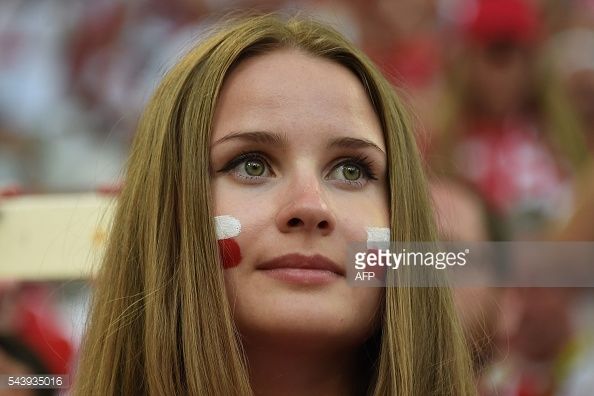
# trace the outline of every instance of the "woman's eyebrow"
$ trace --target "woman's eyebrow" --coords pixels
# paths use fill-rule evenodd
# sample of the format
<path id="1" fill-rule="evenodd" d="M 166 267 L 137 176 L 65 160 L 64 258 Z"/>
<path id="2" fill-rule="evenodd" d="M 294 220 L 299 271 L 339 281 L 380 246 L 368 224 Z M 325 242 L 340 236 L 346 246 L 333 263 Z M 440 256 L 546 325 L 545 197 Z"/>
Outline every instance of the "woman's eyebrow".
<path id="1" fill-rule="evenodd" d="M 286 135 L 267 131 L 250 131 L 248 132 L 237 132 L 231 133 L 221 138 L 213 143 L 212 147 L 224 142 L 237 139 L 257 143 L 270 145 L 285 148 L 289 145 L 288 139 Z M 376 144 L 369 140 L 362 138 L 345 137 L 332 138 L 327 145 L 327 149 L 338 148 L 356 149 L 367 148 L 371 148 L 377 150 L 383 155 L 386 153 Z"/>
<path id="2" fill-rule="evenodd" d="M 386 153 L 376 144 L 366 139 L 349 137 L 339 137 L 331 140 L 327 147 L 328 149 L 333 148 L 349 148 L 353 149 L 366 148 L 371 148 L 379 151 L 383 156 Z"/>
<path id="3" fill-rule="evenodd" d="M 280 147 L 288 147 L 288 141 L 287 136 L 276 133 L 265 131 L 251 131 L 249 132 L 236 132 L 229 134 L 214 142 L 213 147 L 221 143 L 231 140 L 238 139 L 256 143 L 267 144 Z"/>

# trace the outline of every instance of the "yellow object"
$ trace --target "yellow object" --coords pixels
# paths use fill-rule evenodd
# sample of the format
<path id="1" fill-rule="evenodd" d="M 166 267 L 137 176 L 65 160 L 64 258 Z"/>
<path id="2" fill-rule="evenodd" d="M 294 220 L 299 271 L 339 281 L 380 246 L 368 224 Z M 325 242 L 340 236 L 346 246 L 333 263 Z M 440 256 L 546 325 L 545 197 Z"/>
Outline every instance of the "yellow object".
<path id="1" fill-rule="evenodd" d="M 0 280 L 12 279 L 29 280 L 78 279 L 89 277 L 97 267 L 106 244 L 108 232 L 116 199 L 112 196 L 93 194 L 70 194 L 68 195 L 37 195 L 8 198 L 0 201 Z"/>

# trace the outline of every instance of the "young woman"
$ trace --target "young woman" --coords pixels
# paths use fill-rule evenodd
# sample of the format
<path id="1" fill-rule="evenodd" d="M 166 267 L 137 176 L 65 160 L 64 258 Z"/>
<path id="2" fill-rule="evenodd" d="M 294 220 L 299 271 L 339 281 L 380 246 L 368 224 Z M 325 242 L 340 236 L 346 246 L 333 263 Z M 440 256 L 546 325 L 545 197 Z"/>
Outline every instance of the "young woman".
<path id="1" fill-rule="evenodd" d="M 302 18 L 287 21 L 275 16 L 257 16 L 228 23 L 183 58 L 164 79 L 143 115 L 131 154 L 126 179 L 97 286 L 89 326 L 76 379 L 76 394 L 225 395 L 469 395 L 474 393 L 467 354 L 447 288 L 356 288 L 349 285 L 345 274 L 348 243 L 365 241 L 370 227 L 389 230 L 393 241 L 426 241 L 434 239 L 431 209 L 413 135 L 400 103 L 389 84 L 364 55 L 333 30 Z"/>

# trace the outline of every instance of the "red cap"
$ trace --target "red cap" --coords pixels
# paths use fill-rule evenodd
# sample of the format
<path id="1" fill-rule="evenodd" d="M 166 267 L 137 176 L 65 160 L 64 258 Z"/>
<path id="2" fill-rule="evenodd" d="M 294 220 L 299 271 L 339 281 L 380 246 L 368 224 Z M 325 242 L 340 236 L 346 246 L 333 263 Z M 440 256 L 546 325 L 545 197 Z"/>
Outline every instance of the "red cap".
<path id="1" fill-rule="evenodd" d="M 540 34 L 541 24 L 539 11 L 533 3 L 528 0 L 476 0 L 475 7 L 471 7 L 463 25 L 463 29 L 466 37 L 482 44 L 487 44 L 504 41 L 526 45 L 533 45 L 539 40 Z"/>

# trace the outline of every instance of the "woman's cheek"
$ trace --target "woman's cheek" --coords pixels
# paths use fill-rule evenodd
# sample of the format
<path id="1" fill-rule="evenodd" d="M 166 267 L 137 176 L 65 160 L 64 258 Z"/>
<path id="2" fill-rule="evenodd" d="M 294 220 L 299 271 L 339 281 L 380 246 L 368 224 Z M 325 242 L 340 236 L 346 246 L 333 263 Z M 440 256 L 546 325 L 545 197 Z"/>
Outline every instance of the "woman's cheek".
<path id="1" fill-rule="evenodd" d="M 242 258 L 240 248 L 235 238 L 241 233 L 241 222 L 236 218 L 229 215 L 215 216 L 215 224 L 216 234 L 221 262 L 224 269 L 234 268 L 240 264 Z"/>

